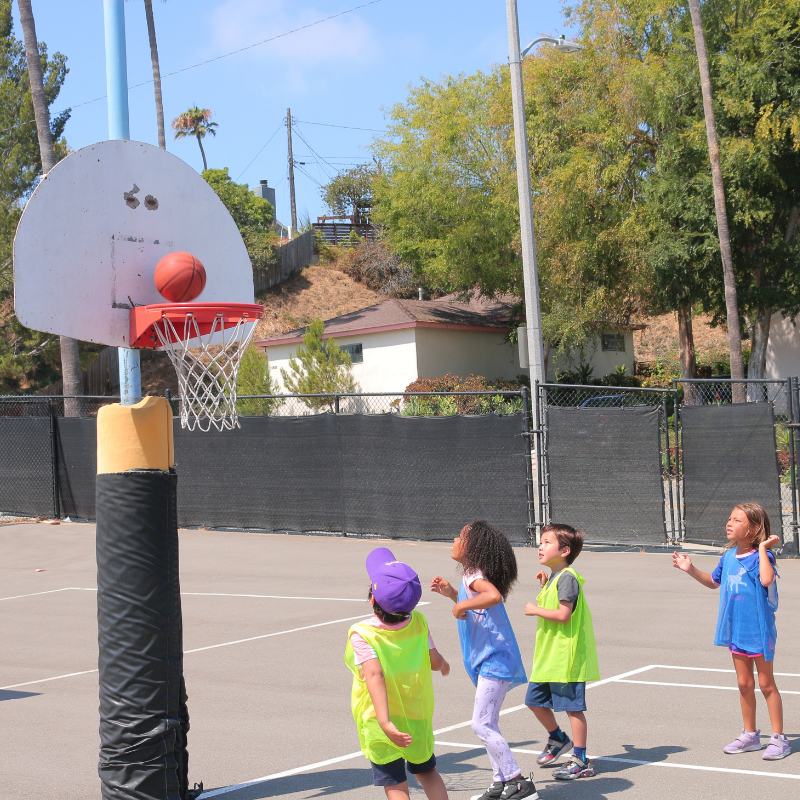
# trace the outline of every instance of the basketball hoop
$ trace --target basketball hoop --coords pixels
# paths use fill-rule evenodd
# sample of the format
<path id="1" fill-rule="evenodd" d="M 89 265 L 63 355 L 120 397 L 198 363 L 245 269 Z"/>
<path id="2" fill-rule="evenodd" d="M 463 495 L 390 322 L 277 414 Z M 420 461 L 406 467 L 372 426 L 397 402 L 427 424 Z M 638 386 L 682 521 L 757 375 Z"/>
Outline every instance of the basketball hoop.
<path id="1" fill-rule="evenodd" d="M 180 409 L 181 427 L 208 431 L 212 425 L 220 431 L 238 427 L 236 380 L 242 356 L 251 342 L 257 322 L 261 319 L 263 308 L 257 304 L 240 304 L 168 303 L 133 307 L 130 312 L 130 329 L 132 348 L 165 349 L 177 373 L 181 400 Z"/>

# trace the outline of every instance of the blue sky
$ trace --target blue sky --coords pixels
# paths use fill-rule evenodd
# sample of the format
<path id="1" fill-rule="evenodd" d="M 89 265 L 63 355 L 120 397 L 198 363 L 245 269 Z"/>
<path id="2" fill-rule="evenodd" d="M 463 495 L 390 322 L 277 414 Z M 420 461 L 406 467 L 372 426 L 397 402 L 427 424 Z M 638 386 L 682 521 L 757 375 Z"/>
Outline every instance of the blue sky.
<path id="1" fill-rule="evenodd" d="M 379 0 L 359 9 L 224 58 L 218 57 L 364 4 L 371 0 L 153 0 L 167 122 L 194 104 L 211 109 L 219 126 L 217 136 L 204 141 L 210 167 L 228 167 L 234 180 L 254 186 L 263 178 L 276 188 L 277 217 L 290 222 L 287 173 L 286 108 L 298 122 L 294 145 L 295 160 L 307 162 L 295 174 L 298 216 L 314 218 L 326 212 L 318 188 L 340 169 L 371 159 L 367 148 L 375 133 L 351 128 L 384 128 L 384 110 L 405 99 L 410 85 L 446 74 L 471 73 L 506 61 L 508 50 L 505 0 Z M 102 0 L 32 0 L 39 40 L 66 55 L 70 71 L 54 109 L 74 108 L 65 135 L 74 150 L 107 137 L 107 106 L 105 76 Z M 127 59 L 132 139 L 158 144 L 144 5 L 143 0 L 126 0 Z M 522 45 L 539 34 L 567 33 L 558 1 L 518 0 Z M 199 170 L 203 163 L 195 140 L 174 140 L 167 130 L 168 149 Z M 320 164 L 300 136 L 328 163 Z M 21 38 L 18 22 L 14 32 Z"/>

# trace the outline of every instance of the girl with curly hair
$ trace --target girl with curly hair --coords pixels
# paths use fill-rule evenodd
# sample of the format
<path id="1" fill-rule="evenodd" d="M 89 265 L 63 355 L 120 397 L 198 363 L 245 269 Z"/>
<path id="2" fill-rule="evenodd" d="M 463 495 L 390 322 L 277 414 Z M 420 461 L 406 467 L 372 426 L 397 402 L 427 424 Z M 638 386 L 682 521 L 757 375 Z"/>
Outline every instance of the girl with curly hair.
<path id="1" fill-rule="evenodd" d="M 486 748 L 493 770 L 493 783 L 485 792 L 471 800 L 518 800 L 538 797 L 533 781 L 523 778 L 519 767 L 499 729 L 499 715 L 502 704 L 509 689 L 527 682 L 519 648 L 503 603 L 517 578 L 517 563 L 513 549 L 504 533 L 484 520 L 477 520 L 465 526 L 454 540 L 450 556 L 460 564 L 464 572 L 458 591 L 444 578 L 436 576 L 431 583 L 431 590 L 451 599 L 454 603 L 452 611 L 458 622 L 464 665 L 476 688 L 472 728 Z"/>

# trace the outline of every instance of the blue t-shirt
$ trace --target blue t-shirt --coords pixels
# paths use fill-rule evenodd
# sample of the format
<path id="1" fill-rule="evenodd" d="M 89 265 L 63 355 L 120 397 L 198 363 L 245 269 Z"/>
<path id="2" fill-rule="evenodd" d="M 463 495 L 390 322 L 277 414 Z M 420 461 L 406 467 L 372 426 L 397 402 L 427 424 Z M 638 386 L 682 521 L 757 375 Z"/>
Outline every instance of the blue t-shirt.
<path id="1" fill-rule="evenodd" d="M 759 554 L 757 550 L 753 550 L 748 553 L 741 555 L 736 555 L 737 560 L 745 570 L 749 571 L 755 568 L 759 565 Z M 722 576 L 724 553 L 712 574 L 712 579 L 717 585 L 721 585 Z M 767 550 L 768 557 L 774 570 L 775 567 L 775 556 L 771 550 Z"/>
<path id="2" fill-rule="evenodd" d="M 731 651 L 751 655 L 762 655 L 768 661 L 773 660 L 776 640 L 775 612 L 778 604 L 776 581 L 768 587 L 761 585 L 759 552 L 755 550 L 740 556 L 732 549 L 724 553 L 711 578 L 720 587 L 719 612 L 714 644 L 728 647 Z M 775 559 L 772 551 L 767 551 L 770 563 L 775 570 Z"/>

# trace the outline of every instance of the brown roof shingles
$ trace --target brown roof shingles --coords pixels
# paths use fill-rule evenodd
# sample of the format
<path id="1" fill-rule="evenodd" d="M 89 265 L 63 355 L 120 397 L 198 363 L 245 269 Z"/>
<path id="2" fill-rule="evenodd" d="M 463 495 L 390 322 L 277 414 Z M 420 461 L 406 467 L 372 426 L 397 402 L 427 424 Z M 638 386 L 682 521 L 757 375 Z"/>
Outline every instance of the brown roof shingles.
<path id="1" fill-rule="evenodd" d="M 458 301 L 453 295 L 429 301 L 389 299 L 363 309 L 325 321 L 325 334 L 331 335 L 419 322 L 427 323 L 498 328 L 505 328 L 510 312 L 509 306 L 503 302 L 481 299 L 467 303 Z M 304 327 L 269 338 L 269 342 L 296 339 L 308 329 Z"/>

